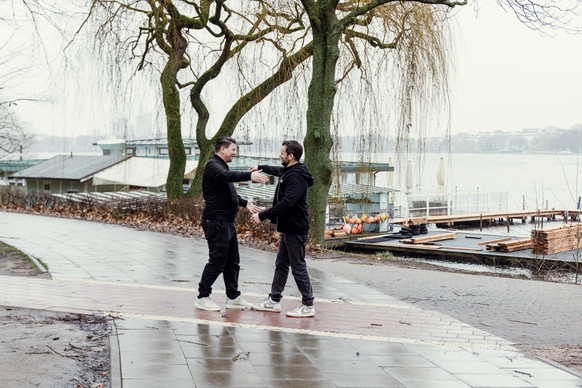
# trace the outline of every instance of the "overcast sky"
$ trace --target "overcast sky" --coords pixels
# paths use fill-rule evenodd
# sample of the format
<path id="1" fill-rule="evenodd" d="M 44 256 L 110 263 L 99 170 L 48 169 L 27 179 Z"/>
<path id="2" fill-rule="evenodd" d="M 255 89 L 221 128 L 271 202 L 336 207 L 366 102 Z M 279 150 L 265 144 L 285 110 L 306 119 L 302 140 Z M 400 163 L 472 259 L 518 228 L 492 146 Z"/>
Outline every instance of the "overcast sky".
<path id="1" fill-rule="evenodd" d="M 462 7 L 458 14 L 459 26 L 462 36 L 458 46 L 458 65 L 453 113 L 452 132 L 473 132 L 499 130 L 514 131 L 526 128 L 542 128 L 551 126 L 566 128 L 582 123 L 582 41 L 582 35 L 574 36 L 563 32 L 554 37 L 544 36 L 520 23 L 513 14 L 505 13 L 503 9 L 493 1 L 480 1 L 481 8 L 476 16 L 471 6 Z"/>
<path id="2" fill-rule="evenodd" d="M 522 25 L 514 15 L 505 13 L 501 7 L 491 0 L 480 1 L 480 9 L 477 15 L 471 6 L 460 7 L 457 15 L 459 35 L 457 46 L 457 65 L 453 84 L 452 127 L 452 133 L 502 130 L 516 131 L 528 128 L 541 128 L 553 126 L 563 128 L 582 123 L 582 37 L 560 33 L 554 37 L 545 36 Z M 96 91 L 82 97 L 83 93 L 63 93 L 58 89 L 64 85 L 80 88 L 85 81 L 81 78 L 75 83 L 60 81 L 54 69 L 50 72 L 39 69 L 37 75 L 46 74 L 54 83 L 36 84 L 37 90 L 47 88 L 43 95 L 54 95 L 54 103 L 28 108 L 22 103 L 19 113 L 31 132 L 65 136 L 109 134 L 103 129 L 112 127 L 110 122 L 101 122 L 104 112 L 112 110 L 107 105 L 108 98 L 106 90 Z M 152 108 L 134 107 L 123 112 L 135 116 Z M 101 100 L 102 106 L 95 107 L 93 102 Z M 89 116 L 82 113 L 91 111 Z"/>

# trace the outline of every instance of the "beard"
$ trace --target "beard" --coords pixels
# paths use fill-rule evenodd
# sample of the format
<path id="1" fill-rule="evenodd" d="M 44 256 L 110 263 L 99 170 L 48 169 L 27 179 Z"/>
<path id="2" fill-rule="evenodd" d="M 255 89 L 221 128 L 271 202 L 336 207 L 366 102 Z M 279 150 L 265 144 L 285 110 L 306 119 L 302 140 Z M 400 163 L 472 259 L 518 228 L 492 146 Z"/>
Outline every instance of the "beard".
<path id="1" fill-rule="evenodd" d="M 288 161 L 282 160 L 281 161 L 281 165 L 285 167 L 287 167 L 289 163 Z"/>

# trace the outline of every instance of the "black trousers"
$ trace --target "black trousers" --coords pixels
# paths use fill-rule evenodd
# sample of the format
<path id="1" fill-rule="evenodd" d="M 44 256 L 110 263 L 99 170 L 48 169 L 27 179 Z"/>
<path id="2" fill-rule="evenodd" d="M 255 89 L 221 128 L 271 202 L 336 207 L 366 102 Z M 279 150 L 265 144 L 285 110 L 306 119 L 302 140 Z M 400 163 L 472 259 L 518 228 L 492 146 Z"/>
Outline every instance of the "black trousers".
<path id="1" fill-rule="evenodd" d="M 282 299 L 282 294 L 285 288 L 290 268 L 298 288 L 302 296 L 302 303 L 307 306 L 312 306 L 314 300 L 312 288 L 305 260 L 305 245 L 307 241 L 307 235 L 294 235 L 281 232 L 280 245 L 276 260 L 275 269 L 270 296 L 273 301 L 278 302 Z"/>
<path id="2" fill-rule="evenodd" d="M 231 222 L 215 220 L 206 220 L 202 219 L 202 227 L 208 244 L 209 252 L 209 261 L 205 266 L 199 284 L 199 293 L 198 298 L 207 297 L 212 293 L 212 286 L 222 272 L 227 297 L 231 299 L 235 299 L 241 294 L 238 290 L 238 278 L 240 270 L 240 259 L 235 225 Z"/>

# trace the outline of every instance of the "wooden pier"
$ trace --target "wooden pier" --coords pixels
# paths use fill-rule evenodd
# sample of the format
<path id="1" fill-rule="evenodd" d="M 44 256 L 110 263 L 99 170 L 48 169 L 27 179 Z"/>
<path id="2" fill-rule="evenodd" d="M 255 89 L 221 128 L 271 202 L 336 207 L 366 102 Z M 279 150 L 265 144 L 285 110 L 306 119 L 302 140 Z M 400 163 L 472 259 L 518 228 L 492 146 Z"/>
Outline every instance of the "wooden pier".
<path id="1" fill-rule="evenodd" d="M 532 243 L 531 239 L 478 232 L 464 232 L 458 231 L 454 233 L 440 230 L 430 230 L 425 237 L 409 238 L 405 238 L 396 233 L 389 233 L 381 235 L 345 240 L 346 249 L 358 251 L 371 252 L 389 251 L 397 255 L 430 258 L 440 260 L 456 261 L 497 266 L 498 265 L 537 269 L 560 268 L 570 271 L 578 271 L 578 262 L 573 251 L 568 251 L 543 255 L 533 253 L 531 247 Z"/>
<path id="2" fill-rule="evenodd" d="M 547 220 L 557 220 L 559 217 L 565 221 L 578 221 L 582 210 L 546 209 L 542 210 L 517 211 L 507 212 L 475 213 L 467 214 L 445 215 L 421 217 L 427 223 L 435 225 L 439 227 L 448 227 L 466 224 L 484 226 L 488 226 L 494 224 L 511 224 L 518 220 L 525 224 L 528 220 L 532 222 Z M 411 218 L 398 218 L 390 219 L 390 223 L 397 224 L 403 224 L 411 220 L 419 219 L 419 217 L 413 217 Z"/>
<path id="3" fill-rule="evenodd" d="M 563 241 L 562 234 L 566 233 L 561 229 L 574 229 L 568 227 L 580 221 L 582 210 L 547 209 L 528 211 L 500 212 L 389 219 L 389 223 L 395 226 L 395 232 L 391 227 L 387 233 L 369 233 L 362 235 L 348 235 L 344 237 L 326 238 L 326 247 L 366 251 L 370 252 L 387 251 L 406 256 L 429 257 L 444 259 L 474 262 L 491 265 L 514 265 L 538 268 L 549 266 L 578 270 L 578 261 L 576 252 L 582 248 L 577 231 L 575 241 Z M 399 234 L 401 224 L 403 229 L 424 224 L 433 224 L 442 228 L 454 226 L 484 226 L 511 224 L 516 220 L 523 222 L 538 222 L 541 231 L 558 229 L 545 246 L 533 238 L 469 231 L 457 231 L 429 230 L 423 235 L 408 237 Z M 545 229 L 544 221 L 548 222 L 554 228 Z M 548 244 L 557 240 L 558 245 Z M 546 249 L 542 253 L 537 251 L 542 248 Z M 582 227 L 579 223 L 575 231 Z M 560 236 L 554 235 L 559 232 Z"/>

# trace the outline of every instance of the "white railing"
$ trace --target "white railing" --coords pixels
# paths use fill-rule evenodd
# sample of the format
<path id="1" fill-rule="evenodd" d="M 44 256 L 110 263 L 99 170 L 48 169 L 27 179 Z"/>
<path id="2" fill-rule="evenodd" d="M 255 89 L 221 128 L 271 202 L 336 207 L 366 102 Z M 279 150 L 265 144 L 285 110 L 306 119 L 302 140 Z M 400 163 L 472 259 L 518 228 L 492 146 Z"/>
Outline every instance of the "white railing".
<path id="1" fill-rule="evenodd" d="M 469 192 L 467 193 L 441 194 L 411 195 L 407 197 L 409 217 L 417 217 L 460 214 L 475 213 L 504 212 L 508 211 L 508 192 L 487 192 L 483 193 L 477 192 Z"/>

